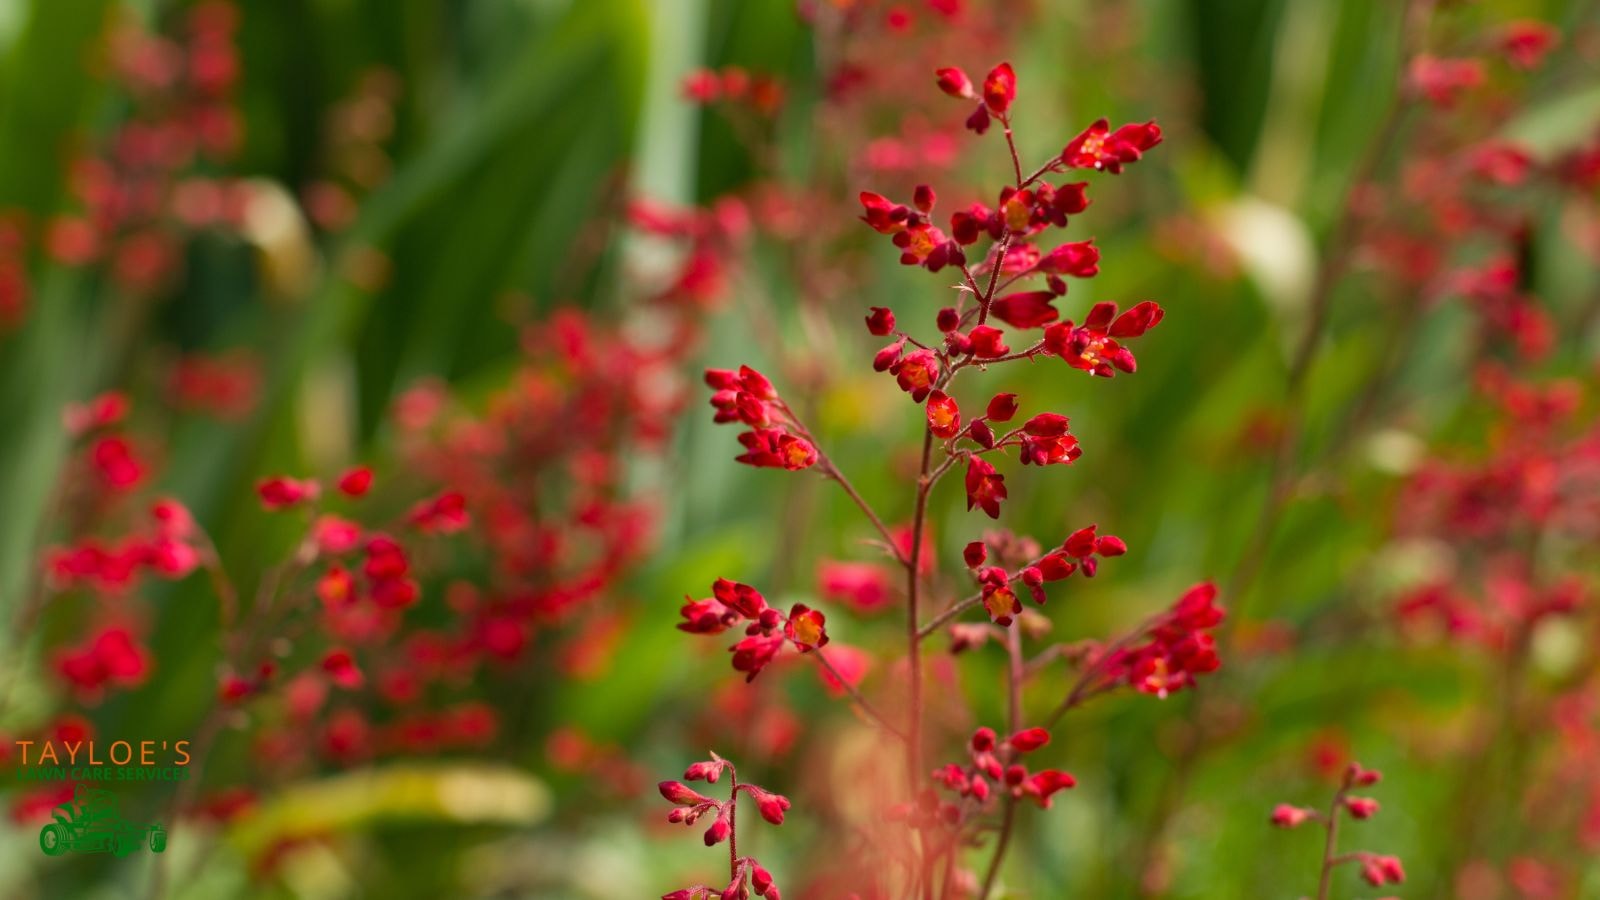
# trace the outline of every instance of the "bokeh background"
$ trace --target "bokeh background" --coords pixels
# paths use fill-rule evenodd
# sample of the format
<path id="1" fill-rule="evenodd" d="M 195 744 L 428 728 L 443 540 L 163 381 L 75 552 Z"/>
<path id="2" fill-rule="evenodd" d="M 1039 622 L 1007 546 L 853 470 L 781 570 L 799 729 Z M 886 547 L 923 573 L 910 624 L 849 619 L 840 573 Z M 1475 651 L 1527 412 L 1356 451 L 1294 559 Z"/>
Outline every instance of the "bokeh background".
<path id="1" fill-rule="evenodd" d="M 698 370 L 749 363 L 769 374 L 865 496 L 894 523 L 907 517 L 921 417 L 888 377 L 871 372 L 865 307 L 891 305 L 905 326 L 928 331 L 953 279 L 898 265 L 894 250 L 856 220 L 860 189 L 901 197 L 926 180 L 951 204 L 992 200 L 1011 171 L 1002 144 L 961 130 L 967 107 L 936 92 L 931 69 L 1012 61 L 1020 77 L 1015 124 L 1025 160 L 1044 160 L 1093 119 L 1161 122 L 1166 142 L 1121 176 L 1092 178 L 1095 203 L 1070 229 L 1102 247 L 1102 274 L 1071 286 L 1068 318 L 1097 300 L 1158 300 L 1167 319 L 1139 345 L 1139 372 L 1098 382 L 1048 359 L 995 372 L 987 383 L 1071 416 L 1085 454 L 1072 468 L 1015 472 L 1001 525 L 1049 543 L 1092 521 L 1133 549 L 1043 608 L 1057 641 L 1112 637 L 1200 580 L 1215 579 L 1231 612 L 1218 675 L 1171 699 L 1117 693 L 1071 714 L 1048 752 L 1081 786 L 1023 821 L 1001 882 L 1012 897 L 1300 897 L 1314 890 L 1321 835 L 1267 827 L 1273 803 L 1323 804 L 1350 758 L 1383 770 L 1382 815 L 1345 830 L 1346 845 L 1401 856 L 1407 897 L 1600 896 L 1596 699 L 1596 466 L 1592 388 L 1600 345 L 1600 11 L 1588 0 L 1403 3 L 1398 0 L 885 3 L 874 0 L 244 0 L 231 4 L 0 0 L 0 604 L 7 616 L 0 730 L 11 739 L 78 726 L 104 738 L 207 739 L 191 794 L 163 784 L 118 790 L 129 815 L 169 822 L 166 855 L 43 857 L 38 785 L 1 783 L 0 894 L 27 897 L 438 897 L 651 897 L 716 872 L 719 855 L 665 822 L 653 785 L 714 748 L 796 803 L 788 825 L 755 833 L 755 848 L 791 896 L 845 896 L 833 861 L 874 812 L 869 772 L 882 740 L 793 660 L 745 686 L 714 641 L 676 631 L 679 604 L 723 576 L 826 610 L 834 642 L 858 650 L 866 694 L 894 703 L 901 622 L 856 507 L 820 477 L 736 466 L 731 431 L 713 426 Z M 421 598 L 397 621 L 327 623 L 316 610 L 314 573 L 281 570 L 306 532 L 308 513 L 263 511 L 257 481 L 281 474 L 322 479 L 331 510 L 378 526 L 444 489 L 464 492 L 472 525 L 412 548 Z M 129 533 L 161 495 L 190 508 L 245 609 L 265 578 L 307 609 L 260 642 L 279 670 L 260 684 L 230 655 L 218 581 L 203 572 L 116 589 L 50 585 L 48 548 Z M 955 759 L 964 735 L 1003 716 L 1002 656 L 993 645 L 937 665 L 930 757 Z M 989 529 L 948 485 L 932 499 L 939 596 L 957 596 L 960 547 Z M 110 622 L 131 629 L 143 651 L 129 676 L 85 685 L 61 664 Z M 1476 58 L 1485 79 L 1445 105 L 1420 92 L 1413 58 Z M 317 662 L 329 643 L 357 645 L 366 685 L 331 687 Z M 128 399 L 124 417 L 73 431 L 63 412 L 112 390 Z M 1529 69 L 1506 46 L 1507 27 L 1545 22 L 1554 45 Z M 342 507 L 331 481 L 363 461 L 376 470 L 372 498 Z M 119 481 L 98 442 L 106 430 L 129 441 L 139 471 Z M 1494 470 L 1478 484 L 1419 480 L 1433 460 Z M 1041 677 L 1027 708 L 1045 714 L 1069 682 L 1065 670 Z M 1474 154 L 1499 140 L 1523 154 L 1491 175 Z M 253 695 L 217 714 L 219 684 L 242 674 Z M 1343 870 L 1333 896 L 1381 896 Z M 1509 288 L 1471 279 L 1509 258 Z M 1546 413 L 1506 384 L 1552 392 Z M 1443 584 L 1456 606 L 1417 599 Z"/>

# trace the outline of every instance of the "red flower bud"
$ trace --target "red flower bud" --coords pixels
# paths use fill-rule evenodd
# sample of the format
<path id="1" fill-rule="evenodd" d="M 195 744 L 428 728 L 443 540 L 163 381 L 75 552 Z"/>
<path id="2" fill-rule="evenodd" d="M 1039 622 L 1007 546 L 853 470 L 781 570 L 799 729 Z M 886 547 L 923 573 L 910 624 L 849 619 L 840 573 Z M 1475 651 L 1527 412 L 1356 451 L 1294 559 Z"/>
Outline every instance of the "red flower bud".
<path id="1" fill-rule="evenodd" d="M 1344 806 L 1351 816 L 1360 820 L 1368 819 L 1375 815 L 1379 808 L 1378 802 L 1374 799 L 1362 797 L 1347 797 L 1344 801 Z"/>
<path id="2" fill-rule="evenodd" d="M 364 496 L 370 488 L 373 478 L 373 473 L 370 467 L 364 466 L 358 466 L 347 471 L 340 477 L 337 483 L 338 490 L 351 498 Z"/>
<path id="3" fill-rule="evenodd" d="M 1007 422 L 1015 415 L 1018 409 L 1018 405 L 1016 401 L 1017 395 L 1013 393 L 1002 393 L 994 396 L 990 401 L 987 407 L 986 414 L 989 419 L 996 422 Z"/>
<path id="4" fill-rule="evenodd" d="M 996 446 L 996 439 L 994 433 L 985 422 L 979 420 L 971 423 L 968 429 L 968 436 L 982 447 L 986 449 L 991 449 Z"/>
<path id="5" fill-rule="evenodd" d="M 1019 753 L 1027 753 L 1039 749 L 1050 742 L 1050 734 L 1043 728 L 1036 727 L 1023 730 L 1011 736 L 1009 742 Z"/>
<path id="6" fill-rule="evenodd" d="M 980 727 L 974 732 L 970 743 L 973 750 L 981 753 L 993 751 L 996 745 L 997 735 L 990 727 Z"/>
<path id="7" fill-rule="evenodd" d="M 883 307 L 871 307 L 871 311 L 865 320 L 870 333 L 877 336 L 886 336 L 892 333 L 895 327 L 895 316 L 890 309 Z"/>
<path id="8" fill-rule="evenodd" d="M 1272 825 L 1282 828 L 1295 828 L 1311 818 L 1314 813 L 1310 810 L 1286 804 L 1279 804 L 1273 810 L 1270 820 Z"/>
<path id="9" fill-rule="evenodd" d="M 987 551 L 985 544 L 980 541 L 969 542 L 964 548 L 963 557 L 966 565 L 970 568 L 976 569 L 986 561 Z"/>
<path id="10" fill-rule="evenodd" d="M 920 184 L 915 187 L 913 195 L 913 204 L 921 213 L 930 214 L 936 202 L 936 195 L 932 187 L 926 184 Z"/>
<path id="11" fill-rule="evenodd" d="M 939 89 L 951 97 L 966 99 L 972 98 L 974 94 L 972 82 L 968 76 L 960 68 L 948 67 L 936 70 L 937 82 Z"/>
<path id="12" fill-rule="evenodd" d="M 959 315 L 953 307 L 946 307 L 939 310 L 936 319 L 936 326 L 939 331 L 944 332 L 951 332 L 956 330 L 959 326 Z"/>
<path id="13" fill-rule="evenodd" d="M 665 799 L 679 806 L 692 806 L 710 802 L 710 798 L 705 797 L 682 783 L 675 781 L 664 781 L 659 783 L 658 790 Z"/>
<path id="14" fill-rule="evenodd" d="M 968 336 L 972 345 L 972 352 L 981 359 L 994 359 L 1005 355 L 1010 352 L 1010 348 L 1005 344 L 1003 332 L 996 328 L 986 325 L 979 325 L 973 329 Z"/>

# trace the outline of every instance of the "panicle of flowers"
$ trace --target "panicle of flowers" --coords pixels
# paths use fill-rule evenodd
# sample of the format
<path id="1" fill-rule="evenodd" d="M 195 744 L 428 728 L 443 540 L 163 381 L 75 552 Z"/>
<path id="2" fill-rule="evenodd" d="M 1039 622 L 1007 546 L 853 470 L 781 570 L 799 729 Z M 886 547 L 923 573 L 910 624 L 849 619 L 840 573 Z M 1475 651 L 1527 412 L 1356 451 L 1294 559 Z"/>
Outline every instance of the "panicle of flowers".
<path id="1" fill-rule="evenodd" d="M 824 613 L 798 603 L 794 604 L 787 615 L 768 605 L 760 592 L 750 586 L 719 578 L 712 586 L 713 597 L 699 600 L 688 599 L 680 612 L 685 621 L 678 624 L 679 629 L 692 634 L 718 634 L 744 621 L 744 637 L 731 648 L 733 669 L 746 674 L 746 681 L 751 681 L 790 644 L 803 654 L 826 645 L 829 641 Z"/>
<path id="2" fill-rule="evenodd" d="M 781 900 L 781 892 L 769 871 L 753 856 L 739 856 L 738 806 L 741 799 L 748 798 L 763 819 L 772 825 L 781 825 L 791 804 L 787 798 L 752 784 L 740 782 L 734 765 L 713 752 L 710 760 L 694 763 L 685 771 L 684 780 L 715 784 L 725 772 L 729 779 L 727 800 L 719 800 L 705 795 L 681 781 L 663 781 L 658 786 L 660 795 L 675 806 L 666 819 L 672 823 L 693 827 L 704 818 L 712 820 L 702 835 L 707 848 L 727 841 L 729 849 L 729 882 L 721 889 L 702 884 L 669 892 L 661 900 L 748 900 L 752 895 L 771 900 Z"/>
<path id="3" fill-rule="evenodd" d="M 789 644 L 818 661 L 827 684 L 848 696 L 862 714 L 905 742 L 907 771 L 922 777 L 922 641 L 948 627 L 955 652 L 975 649 L 994 631 L 1010 657 L 1008 688 L 1012 719 L 1017 718 L 1025 683 L 1061 657 L 1077 663 L 1080 673 L 1043 726 L 1024 729 L 1013 720 L 1005 742 L 984 728 L 969 743 L 970 763 L 945 765 L 933 777 L 954 799 L 914 786 L 896 816 L 914 829 L 935 829 L 910 852 L 906 879 L 932 886 L 936 859 L 984 833 L 999 797 L 1004 833 L 1010 833 L 1014 803 L 1029 798 L 1046 808 L 1055 793 L 1075 783 L 1058 769 L 1029 767 L 1020 758 L 1043 747 L 1060 716 L 1085 700 L 1122 686 L 1164 698 L 1220 666 L 1211 632 L 1223 619 L 1212 584 L 1199 585 L 1110 645 L 1054 645 L 1028 660 L 1022 643 L 1044 628 L 1023 625 L 1023 591 L 1039 606 L 1048 602 L 1046 584 L 1097 573 L 1101 560 L 1126 554 L 1126 542 L 1091 525 L 1070 533 L 1057 548 L 1041 553 L 1031 540 L 1002 534 L 967 543 L 962 559 L 977 591 L 929 617 L 924 583 L 936 566 L 928 536 L 928 498 L 945 474 L 959 471 L 968 509 L 997 520 L 1013 488 L 997 464 L 1013 453 L 1022 466 L 1073 465 L 1084 453 L 1066 415 L 1048 410 L 1021 417 L 1024 402 L 1014 393 L 989 394 L 964 403 L 953 389 L 958 375 L 1006 363 L 1056 357 L 1075 369 L 1103 378 L 1138 371 L 1130 343 L 1160 324 L 1165 311 L 1153 301 L 1093 304 L 1078 321 L 1062 316 L 1071 280 L 1097 276 L 1102 256 L 1092 239 L 1046 242 L 1089 207 L 1088 181 L 1057 181 L 1050 176 L 1070 172 L 1117 175 L 1162 142 L 1154 122 L 1113 127 L 1096 121 L 1029 175 L 1021 164 L 1012 132 L 1018 84 L 1013 67 L 1002 62 L 977 83 L 958 68 L 939 69 L 934 80 L 944 93 L 976 103 L 966 127 L 981 135 L 998 121 L 1011 157 L 1013 181 L 993 193 L 995 204 L 971 203 L 941 217 L 935 187 L 917 184 L 906 203 L 866 190 L 859 195 L 862 222 L 892 242 L 902 263 L 956 280 L 958 302 L 933 311 L 930 337 L 904 324 L 906 311 L 872 305 L 863 318 L 867 333 L 890 341 L 872 356 L 872 370 L 888 375 L 920 410 L 924 444 L 909 526 L 890 527 L 852 486 L 768 378 L 748 367 L 707 371 L 715 422 L 742 424 L 743 464 L 816 472 L 839 485 L 883 538 L 879 547 L 904 569 L 909 683 L 903 718 L 886 716 L 839 667 L 855 668 L 846 653 L 836 663 L 820 652 L 827 639 L 822 613 L 797 603 L 785 617 L 753 587 L 721 578 L 708 599 L 686 601 L 681 630 L 711 635 L 742 625 L 746 635 L 732 647 L 734 668 L 752 680 Z M 991 892 L 1008 839 L 996 843 L 981 895 Z M 989 617 L 984 625 L 961 623 L 960 616 L 980 605 Z M 859 592 L 884 597 L 882 582 L 862 576 Z M 947 880 L 968 877 L 951 864 Z"/>
<path id="4" fill-rule="evenodd" d="M 1351 793 L 1357 789 L 1372 786 L 1381 780 L 1381 772 L 1363 767 L 1358 763 L 1351 763 L 1346 769 L 1331 802 L 1326 810 L 1283 804 L 1277 805 L 1271 812 L 1270 821 L 1273 826 L 1285 829 L 1297 828 L 1309 822 L 1315 822 L 1327 832 L 1320 871 L 1317 898 L 1323 900 L 1329 896 L 1332 874 L 1337 867 L 1352 864 L 1358 867 L 1361 877 L 1369 886 L 1378 887 L 1405 882 L 1405 871 L 1398 857 L 1365 851 L 1338 853 L 1338 837 L 1341 820 L 1345 818 L 1360 822 L 1371 818 L 1379 811 L 1379 803 L 1375 799 Z"/>
<path id="5" fill-rule="evenodd" d="M 720 424 L 737 422 L 748 428 L 738 436 L 746 451 L 736 457 L 736 461 L 758 468 L 781 468 L 791 471 L 806 469 L 816 464 L 818 457 L 816 448 L 805 430 L 765 376 L 748 366 L 742 366 L 737 370 L 707 369 L 704 382 L 714 390 L 710 403 L 716 410 L 715 421 Z"/>

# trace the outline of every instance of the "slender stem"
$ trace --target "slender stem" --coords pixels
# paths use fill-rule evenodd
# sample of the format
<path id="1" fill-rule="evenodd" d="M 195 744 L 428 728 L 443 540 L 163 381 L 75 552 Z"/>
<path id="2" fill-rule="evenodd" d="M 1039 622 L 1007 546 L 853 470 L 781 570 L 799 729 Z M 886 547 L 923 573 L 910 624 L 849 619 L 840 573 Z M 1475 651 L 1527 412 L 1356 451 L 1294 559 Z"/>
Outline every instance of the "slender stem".
<path id="1" fill-rule="evenodd" d="M 1000 119 L 1003 126 L 1004 134 L 1013 166 L 1015 178 L 1018 186 L 1018 190 L 1022 190 L 1023 178 L 1019 153 L 1015 142 L 1010 120 L 1008 114 L 1001 114 Z"/>
<path id="2" fill-rule="evenodd" d="M 847 495 L 858 507 L 879 533 L 889 550 L 902 565 L 908 564 L 908 558 L 894 538 L 893 534 L 871 506 L 859 493 L 831 459 L 819 451 L 819 460 L 823 475 L 837 482 Z"/>
<path id="3" fill-rule="evenodd" d="M 1324 825 L 1326 834 L 1317 896 L 1317 900 L 1327 900 L 1333 870 L 1341 861 L 1336 856 L 1339 816 L 1339 810 L 1349 786 L 1343 786 L 1334 796 Z"/>
<path id="4" fill-rule="evenodd" d="M 1007 680 L 1007 732 L 1013 735 L 1020 729 L 1022 690 L 1026 673 L 1021 641 L 1020 626 L 1014 623 L 1006 631 L 1006 645 L 1008 657 Z M 1007 789 L 1003 801 L 1002 821 L 996 844 L 988 866 L 978 900 L 986 900 L 991 894 L 1009 844 L 1014 824 L 1016 808 L 1016 797 Z"/>
<path id="5" fill-rule="evenodd" d="M 863 712 L 879 726 L 902 740 L 907 740 L 906 734 L 889 722 L 865 697 L 857 687 L 844 678 L 828 659 L 824 656 L 821 647 L 808 651 L 819 663 L 842 687 Z"/>
<path id="6" fill-rule="evenodd" d="M 909 680 L 909 720 L 907 739 L 907 786 L 913 798 L 923 771 L 921 739 L 922 727 L 922 694 L 921 635 L 919 629 L 920 568 L 928 498 L 932 483 L 929 477 L 933 443 L 932 429 L 925 425 L 911 533 L 911 544 L 906 565 L 908 597 L 906 627 Z M 931 858 L 924 838 L 919 876 L 922 897 L 931 900 Z"/>
<path id="7" fill-rule="evenodd" d="M 730 879 L 737 877 L 738 873 L 737 832 L 736 813 L 737 813 L 739 785 L 736 769 L 730 764 L 728 767 L 731 781 L 728 805 L 729 831 L 729 849 Z"/>

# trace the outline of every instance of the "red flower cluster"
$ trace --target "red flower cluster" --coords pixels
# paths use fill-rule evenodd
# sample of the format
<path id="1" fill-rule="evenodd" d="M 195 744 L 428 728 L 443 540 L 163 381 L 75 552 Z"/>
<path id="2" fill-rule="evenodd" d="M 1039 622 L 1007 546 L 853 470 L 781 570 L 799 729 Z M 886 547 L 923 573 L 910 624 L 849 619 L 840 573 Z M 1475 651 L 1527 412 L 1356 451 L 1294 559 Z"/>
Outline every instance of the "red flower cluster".
<path id="1" fill-rule="evenodd" d="M 91 537 L 69 546 L 52 548 L 46 551 L 44 565 L 48 582 L 54 590 L 63 591 L 84 587 L 106 594 L 122 594 L 136 586 L 141 576 L 146 574 L 169 580 L 183 579 L 200 565 L 205 551 L 188 510 L 175 500 L 165 499 L 151 505 L 149 527 L 110 544 Z"/>
<path id="2" fill-rule="evenodd" d="M 684 780 L 716 783 L 725 771 L 729 774 L 729 798 L 721 801 L 705 796 L 680 781 L 663 781 L 658 786 L 661 795 L 676 807 L 668 815 L 668 822 L 692 826 L 707 815 L 713 820 L 704 833 L 704 842 L 708 847 L 729 841 L 730 883 L 719 891 L 705 885 L 697 885 L 664 894 L 661 900 L 748 900 L 752 894 L 770 900 L 781 900 L 781 893 L 770 873 L 752 856 L 736 856 L 737 809 L 741 793 L 750 799 L 763 819 L 774 825 L 781 825 L 791 804 L 787 798 L 754 785 L 740 782 L 732 764 L 713 753 L 711 760 L 694 763 L 685 771 Z"/>
<path id="3" fill-rule="evenodd" d="M 713 597 L 701 600 L 688 599 L 680 612 L 685 621 L 678 625 L 679 629 L 693 634 L 719 634 L 743 620 L 747 622 L 744 638 L 731 647 L 734 670 L 747 673 L 746 681 L 752 681 L 790 643 L 803 654 L 828 644 L 824 614 L 797 602 L 786 616 L 767 604 L 762 594 L 751 586 L 719 578 L 713 585 Z"/>
<path id="4" fill-rule="evenodd" d="M 1221 665 L 1210 630 L 1222 621 L 1225 610 L 1215 605 L 1216 589 L 1213 584 L 1205 583 L 1191 588 L 1145 630 L 1148 640 L 1141 644 L 1112 650 L 1101 665 L 1107 679 L 1126 683 L 1139 691 L 1163 698 L 1195 683 L 1198 676 L 1215 671 Z"/>
<path id="5" fill-rule="evenodd" d="M 940 787 L 955 794 L 958 801 L 941 805 L 937 813 L 938 821 L 958 823 L 985 804 L 996 791 L 1005 791 L 1016 799 L 1030 799 L 1046 810 L 1052 806 L 1054 793 L 1077 786 L 1075 778 L 1067 772 L 1053 769 L 1030 770 L 1017 759 L 1050 743 L 1049 731 L 1040 727 L 1025 729 L 998 743 L 996 732 L 984 726 L 975 732 L 968 744 L 969 762 L 965 765 L 950 763 L 933 772 L 933 778 Z"/>
<path id="6" fill-rule="evenodd" d="M 738 371 L 711 369 L 705 371 L 705 382 L 715 391 L 710 402 L 716 410 L 715 421 L 720 424 L 738 422 L 748 426 L 748 430 L 739 435 L 740 442 L 747 450 L 735 460 L 756 467 L 783 468 L 792 471 L 808 468 L 817 462 L 818 456 L 815 446 L 766 377 L 748 366 L 741 366 Z"/>
<path id="7" fill-rule="evenodd" d="M 151 663 L 149 651 L 141 646 L 127 628 L 114 626 L 101 631 L 79 647 L 66 649 L 56 657 L 56 670 L 68 684 L 82 694 L 95 697 L 107 686 L 128 687 L 142 683 L 149 673 Z"/>
<path id="8" fill-rule="evenodd" d="M 776 79 L 766 74 L 753 74 L 740 66 L 726 66 L 719 70 L 697 69 L 683 79 L 682 88 L 685 97 L 694 102 L 707 105 L 717 103 L 739 104 L 762 116 L 774 116 L 781 110 L 784 98 L 783 84 Z"/>
<path id="9" fill-rule="evenodd" d="M 1370 798 L 1353 796 L 1349 793 L 1353 788 L 1371 786 L 1381 780 L 1380 772 L 1362 767 L 1359 763 L 1351 763 L 1345 770 L 1341 783 L 1326 813 L 1314 809 L 1284 804 L 1276 805 L 1270 817 L 1271 824 L 1279 828 L 1292 829 L 1314 820 L 1329 832 L 1322 864 L 1323 874 L 1337 866 L 1353 862 L 1359 864 L 1362 878 L 1373 887 L 1404 882 L 1405 875 L 1401 861 L 1396 857 L 1361 851 L 1336 856 L 1335 836 L 1338 816 L 1342 812 L 1357 820 L 1366 820 L 1377 813 L 1378 802 Z"/>

